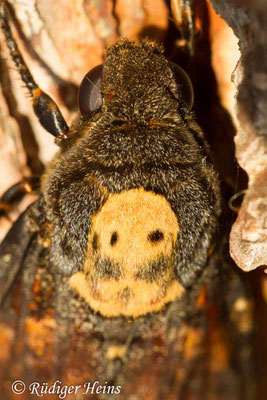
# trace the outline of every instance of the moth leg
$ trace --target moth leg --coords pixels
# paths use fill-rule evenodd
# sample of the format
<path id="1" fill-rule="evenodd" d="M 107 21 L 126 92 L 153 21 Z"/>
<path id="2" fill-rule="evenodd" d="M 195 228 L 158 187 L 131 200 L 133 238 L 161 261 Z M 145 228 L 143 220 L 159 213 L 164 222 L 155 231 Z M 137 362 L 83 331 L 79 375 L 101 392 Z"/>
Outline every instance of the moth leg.
<path id="1" fill-rule="evenodd" d="M 44 129 L 50 133 L 58 139 L 66 139 L 69 128 L 57 105 L 46 93 L 42 91 L 34 80 L 19 50 L 10 28 L 7 6 L 4 1 L 0 0 L 0 24 L 5 37 L 6 44 L 8 47 L 12 58 L 20 74 L 21 78 L 27 87 L 33 100 L 33 108 L 35 113 Z"/>
<path id="2" fill-rule="evenodd" d="M 195 28 L 195 15 L 193 5 L 193 0 L 171 0 L 171 10 L 174 20 L 176 26 L 181 35 L 181 46 L 186 48 L 190 56 L 192 56 L 194 52 Z"/>
<path id="3" fill-rule="evenodd" d="M 40 181 L 41 180 L 37 177 L 27 177 L 22 180 L 23 181 L 18 182 L 12 186 L 1 196 L 0 201 L 0 217 L 4 216 L 12 207 L 13 204 L 21 199 L 28 193 L 32 193 L 39 189 Z"/>
<path id="4" fill-rule="evenodd" d="M 33 207 L 36 207 L 36 203 L 33 203 L 22 213 L 16 222 L 15 222 L 0 246 L 0 306 L 2 302 L 23 263 L 28 248 L 31 242 L 37 233 L 33 228 L 30 223 L 28 215 L 29 210 Z"/>

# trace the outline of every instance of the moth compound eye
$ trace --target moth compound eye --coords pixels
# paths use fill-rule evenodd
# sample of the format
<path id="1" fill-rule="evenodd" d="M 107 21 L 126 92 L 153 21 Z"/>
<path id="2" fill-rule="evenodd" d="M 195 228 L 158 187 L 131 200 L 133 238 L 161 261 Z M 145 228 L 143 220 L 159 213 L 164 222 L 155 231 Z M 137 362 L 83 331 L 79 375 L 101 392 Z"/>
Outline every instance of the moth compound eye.
<path id="1" fill-rule="evenodd" d="M 155 243 L 155 244 L 160 242 L 164 239 L 164 235 L 162 231 L 160 230 L 155 230 L 148 234 L 148 239 L 151 243 Z"/>
<path id="2" fill-rule="evenodd" d="M 88 72 L 83 79 L 80 86 L 78 96 L 78 103 L 80 111 L 82 114 L 90 116 L 93 113 L 97 111 L 101 108 L 103 101 L 103 97 L 100 90 L 101 88 L 102 73 L 103 69 L 103 64 L 102 64 L 95 67 Z"/>
<path id="3" fill-rule="evenodd" d="M 190 111 L 193 105 L 194 99 L 194 94 L 192 84 L 190 79 L 186 72 L 180 67 L 176 64 L 172 62 L 169 62 L 169 65 L 174 75 L 177 86 L 177 90 L 174 94 L 177 99 L 182 101 L 185 105 L 188 111 Z"/>

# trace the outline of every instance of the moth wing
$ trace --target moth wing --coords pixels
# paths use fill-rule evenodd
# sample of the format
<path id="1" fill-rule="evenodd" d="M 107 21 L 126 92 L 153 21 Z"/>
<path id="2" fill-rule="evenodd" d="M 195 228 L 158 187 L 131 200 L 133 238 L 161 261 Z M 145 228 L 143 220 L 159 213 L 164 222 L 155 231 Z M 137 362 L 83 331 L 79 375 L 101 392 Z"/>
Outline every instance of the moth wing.
<path id="1" fill-rule="evenodd" d="M 35 206 L 32 204 L 21 214 L 17 220 L 13 225 L 7 234 L 0 246 L 0 305 L 8 291 L 17 274 L 23 263 L 29 245 L 33 239 L 36 234 L 33 230 L 29 223 L 28 219 L 29 210 Z"/>

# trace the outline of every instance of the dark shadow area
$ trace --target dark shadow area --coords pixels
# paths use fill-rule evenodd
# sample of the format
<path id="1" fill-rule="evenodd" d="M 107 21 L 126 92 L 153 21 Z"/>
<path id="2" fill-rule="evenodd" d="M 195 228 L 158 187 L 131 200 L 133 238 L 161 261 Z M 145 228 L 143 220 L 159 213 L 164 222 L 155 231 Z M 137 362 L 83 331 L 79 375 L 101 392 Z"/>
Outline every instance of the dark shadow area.
<path id="1" fill-rule="evenodd" d="M 264 272 L 264 268 L 259 268 L 256 270 L 245 274 L 249 277 L 248 282 L 252 291 L 254 300 L 255 313 L 257 317 L 254 321 L 255 337 L 255 349 L 257 360 L 257 382 L 259 386 L 259 399 L 262 400 L 266 397 L 266 371 L 267 349 L 267 303 L 266 305 L 267 297 L 267 277 Z M 264 290 L 266 298 L 262 295 Z"/>
<path id="2" fill-rule="evenodd" d="M 155 26 L 151 25 L 152 26 L 147 26 L 143 28 L 140 32 L 138 37 L 140 41 L 141 40 L 147 38 L 154 40 L 160 43 L 161 43 L 166 34 L 166 31 Z"/>

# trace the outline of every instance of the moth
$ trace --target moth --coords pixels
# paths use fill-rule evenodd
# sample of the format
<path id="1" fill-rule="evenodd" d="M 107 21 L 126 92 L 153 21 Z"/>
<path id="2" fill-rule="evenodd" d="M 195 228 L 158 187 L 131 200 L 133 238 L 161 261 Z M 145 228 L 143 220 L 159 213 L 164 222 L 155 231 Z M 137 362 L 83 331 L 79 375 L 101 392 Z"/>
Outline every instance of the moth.
<path id="1" fill-rule="evenodd" d="M 227 237 L 217 229 L 221 211 L 221 200 L 218 177 L 211 163 L 208 145 L 193 113 L 193 89 L 189 77 L 181 67 L 167 60 L 160 45 L 150 39 L 137 42 L 121 39 L 107 50 L 104 63 L 90 70 L 81 82 L 78 99 L 80 113 L 69 128 L 55 102 L 38 87 L 26 65 L 12 36 L 5 7 L 1 1 L 0 12 L 1 25 L 12 57 L 33 99 L 33 108 L 42 126 L 55 137 L 59 150 L 41 178 L 38 198 L 16 221 L 1 245 L 0 254 L 1 322 L 0 347 L 2 399 L 14 399 L 13 383 L 18 380 L 24 383 L 23 399 L 42 394 L 49 398 L 82 398 L 159 399 L 207 399 L 253 399 L 256 393 L 253 375 L 253 356 L 250 345 L 252 321 L 250 304 L 242 281 L 232 267 L 227 255 Z M 4 194 L 4 201 L 12 201 L 17 194 L 16 187 Z M 33 188 L 39 183 L 30 179 L 26 183 Z"/>

